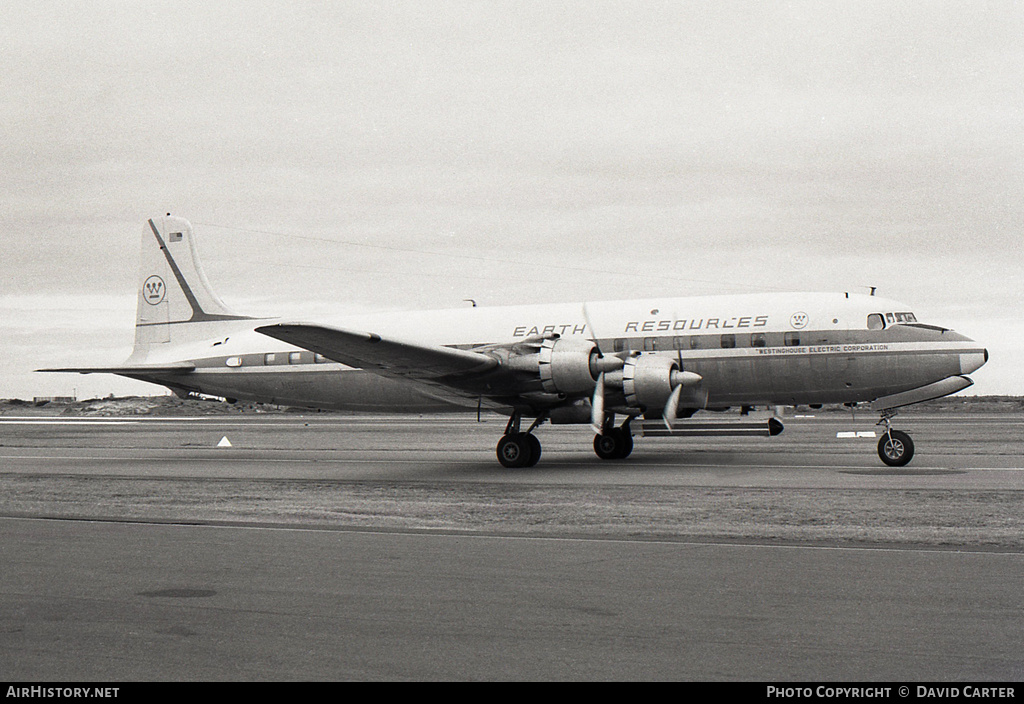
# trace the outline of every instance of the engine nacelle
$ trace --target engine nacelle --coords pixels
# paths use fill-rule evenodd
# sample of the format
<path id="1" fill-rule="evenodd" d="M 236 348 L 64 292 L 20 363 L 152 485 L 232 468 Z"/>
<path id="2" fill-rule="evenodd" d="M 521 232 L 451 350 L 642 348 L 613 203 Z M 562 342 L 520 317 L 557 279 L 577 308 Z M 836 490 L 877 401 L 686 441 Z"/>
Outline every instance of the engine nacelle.
<path id="1" fill-rule="evenodd" d="M 660 355 L 645 354 L 626 359 L 622 372 L 622 389 L 628 406 L 643 409 L 662 409 L 671 395 L 679 377 L 679 364 L 676 358 Z"/>
<path id="2" fill-rule="evenodd" d="M 545 339 L 542 344 L 538 354 L 539 374 L 544 390 L 553 393 L 576 394 L 592 392 L 597 378 L 594 361 L 598 354 L 595 344 L 589 341 L 566 339 Z"/>
<path id="3" fill-rule="evenodd" d="M 530 342 L 530 347 L 537 349 L 536 353 L 523 354 L 514 349 L 494 351 L 503 367 L 529 379 L 533 389 L 538 382 L 544 393 L 556 394 L 563 398 L 570 396 L 592 395 L 601 372 L 620 376 L 624 361 L 620 355 L 602 356 L 595 343 L 589 340 L 565 339 L 552 337 Z M 610 380 L 606 378 L 606 387 Z"/>

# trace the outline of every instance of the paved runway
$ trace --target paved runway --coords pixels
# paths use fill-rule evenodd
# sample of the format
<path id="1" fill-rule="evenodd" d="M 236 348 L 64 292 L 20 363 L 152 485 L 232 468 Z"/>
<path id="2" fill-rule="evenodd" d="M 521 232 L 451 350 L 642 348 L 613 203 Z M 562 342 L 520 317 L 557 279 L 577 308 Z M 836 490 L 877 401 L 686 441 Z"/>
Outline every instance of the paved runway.
<path id="1" fill-rule="evenodd" d="M 629 679 L 808 681 L 1019 680 L 1024 673 L 1021 418 L 910 418 L 899 426 L 913 433 L 919 453 L 911 467 L 894 471 L 879 464 L 872 440 L 838 440 L 836 431 L 874 427 L 843 418 L 791 419 L 779 439 L 640 441 L 627 463 L 603 463 L 590 452 L 589 434 L 574 428 L 543 428 L 544 457 L 535 469 L 511 471 L 498 467 L 492 449 L 503 426 L 499 421 L 280 417 L 85 423 L 22 422 L 7 416 L 0 426 L 0 671 L 12 680 Z M 225 434 L 233 447 L 214 447 Z"/>
<path id="2" fill-rule="evenodd" d="M 983 472 L 966 479 L 974 485 L 1005 485 L 1024 467 L 1024 415 L 983 415 L 911 416 L 897 418 L 896 427 L 912 433 L 918 450 L 914 460 L 906 469 L 885 469 L 875 453 L 876 438 L 837 438 L 844 431 L 879 432 L 872 415 L 786 418 L 786 432 L 775 438 L 637 438 L 635 453 L 625 462 L 602 462 L 592 453 L 592 432 L 584 426 L 545 426 L 536 432 L 544 447 L 539 466 L 511 473 L 497 465 L 494 448 L 505 421 L 495 416 L 480 424 L 468 418 L 367 417 L 326 415 L 222 416 L 191 418 L 52 418 L 0 416 L 0 456 L 9 470 L 75 473 L 142 473 L 147 476 L 183 476 L 201 466 L 202 476 L 239 476 L 238 463 L 255 465 L 244 476 L 279 476 L 284 464 L 293 475 L 322 477 L 335 466 L 339 476 L 383 479 L 414 478 L 447 470 L 462 480 L 501 481 L 557 481 L 582 469 L 573 479 L 606 482 L 604 471 L 614 471 L 615 482 L 628 481 L 721 485 L 741 471 L 752 481 L 770 484 L 783 477 L 792 483 L 836 483 L 843 474 L 864 472 L 906 478 L 979 470 Z M 226 436 L 232 448 L 215 447 Z M 828 475 L 815 471 L 823 469 L 836 470 Z"/>
<path id="3" fill-rule="evenodd" d="M 0 581 L 0 663 L 7 678 L 23 681 L 410 679 L 506 680 L 541 679 L 825 681 L 1018 680 L 1024 675 L 1024 623 L 1020 585 L 1024 555 L 983 552 L 857 549 L 528 538 L 171 525 L 141 525 L 0 519 L 4 571 Z"/>

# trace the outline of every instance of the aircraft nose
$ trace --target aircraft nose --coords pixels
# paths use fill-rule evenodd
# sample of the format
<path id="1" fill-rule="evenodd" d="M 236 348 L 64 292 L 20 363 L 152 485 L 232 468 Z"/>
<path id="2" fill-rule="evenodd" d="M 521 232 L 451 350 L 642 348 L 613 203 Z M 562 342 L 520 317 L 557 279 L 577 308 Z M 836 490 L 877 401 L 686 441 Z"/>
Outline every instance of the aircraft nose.
<path id="1" fill-rule="evenodd" d="M 977 370 L 987 362 L 989 357 L 987 348 L 979 352 L 973 352 L 960 354 L 960 362 L 961 374 L 969 374 Z"/>

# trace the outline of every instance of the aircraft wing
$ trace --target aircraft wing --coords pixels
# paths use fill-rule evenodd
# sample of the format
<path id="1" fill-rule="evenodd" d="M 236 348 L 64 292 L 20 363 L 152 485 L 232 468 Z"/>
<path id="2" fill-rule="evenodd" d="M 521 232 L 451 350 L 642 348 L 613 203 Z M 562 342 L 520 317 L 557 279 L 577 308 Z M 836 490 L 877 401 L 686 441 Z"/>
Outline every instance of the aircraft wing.
<path id="1" fill-rule="evenodd" d="M 84 374 L 103 373 L 125 375 L 155 373 L 187 373 L 195 370 L 195 365 L 188 363 L 176 363 L 164 365 L 147 365 L 65 368 L 55 368 L 39 369 L 34 371 L 43 372 L 76 373 Z"/>
<path id="2" fill-rule="evenodd" d="M 392 339 L 370 332 L 356 331 L 308 323 L 283 323 L 258 327 L 255 331 L 322 355 L 332 360 L 389 377 L 429 382 L 442 380 L 447 377 L 473 376 L 499 366 L 495 358 L 476 352 L 441 346 L 427 345 Z"/>

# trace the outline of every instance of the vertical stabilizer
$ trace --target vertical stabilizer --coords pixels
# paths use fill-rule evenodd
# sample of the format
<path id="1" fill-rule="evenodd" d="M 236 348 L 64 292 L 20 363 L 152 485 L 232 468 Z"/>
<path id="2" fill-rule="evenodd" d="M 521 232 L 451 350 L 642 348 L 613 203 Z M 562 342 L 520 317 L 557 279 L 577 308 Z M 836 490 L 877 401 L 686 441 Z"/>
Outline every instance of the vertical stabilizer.
<path id="1" fill-rule="evenodd" d="M 134 358 L 142 362 L 152 349 L 166 345 L 189 342 L 216 336 L 225 330 L 235 329 L 232 321 L 253 319 L 233 313 L 213 291 L 205 275 L 199 258 L 192 226 L 186 219 L 168 216 L 149 219 L 143 228 L 139 281 Z"/>

